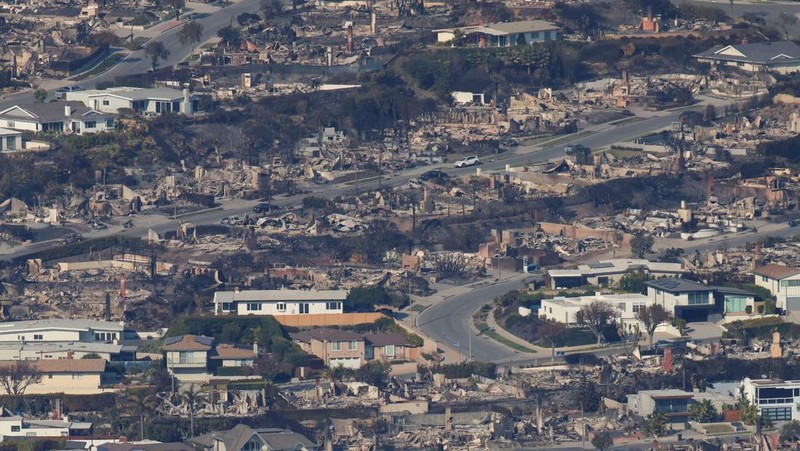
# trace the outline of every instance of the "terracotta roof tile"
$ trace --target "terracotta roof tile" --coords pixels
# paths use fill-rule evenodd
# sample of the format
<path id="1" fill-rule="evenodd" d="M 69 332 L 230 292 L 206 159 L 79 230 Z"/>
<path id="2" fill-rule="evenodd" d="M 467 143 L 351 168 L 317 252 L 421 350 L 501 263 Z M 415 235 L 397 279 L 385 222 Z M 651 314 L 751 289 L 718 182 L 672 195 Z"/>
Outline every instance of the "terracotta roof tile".
<path id="1" fill-rule="evenodd" d="M 777 264 L 769 264 L 764 266 L 759 267 L 754 270 L 754 274 L 768 277 L 769 278 L 778 280 L 795 275 L 800 274 L 800 269 Z"/>

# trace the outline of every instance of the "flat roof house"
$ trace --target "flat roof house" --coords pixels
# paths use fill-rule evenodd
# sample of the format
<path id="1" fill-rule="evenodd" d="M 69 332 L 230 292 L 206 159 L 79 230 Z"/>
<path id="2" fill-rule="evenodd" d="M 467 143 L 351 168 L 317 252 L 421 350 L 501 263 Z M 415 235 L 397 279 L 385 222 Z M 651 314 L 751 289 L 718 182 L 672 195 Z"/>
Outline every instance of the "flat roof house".
<path id="1" fill-rule="evenodd" d="M 542 299 L 538 317 L 570 325 L 577 324 L 576 315 L 581 308 L 597 301 L 607 303 L 620 314 L 620 320 L 624 324 L 633 326 L 639 324 L 641 330 L 645 329 L 636 318 L 636 313 L 654 303 L 650 297 L 638 293 L 622 294 L 604 294 L 598 293 L 591 296 L 569 297 L 558 297 L 551 299 Z"/>
<path id="2" fill-rule="evenodd" d="M 474 43 L 481 47 L 505 47 L 557 40 L 560 28 L 552 23 L 540 20 L 528 20 L 526 21 L 506 22 L 487 25 L 440 29 L 434 30 L 437 35 L 437 42 L 446 43 L 453 41 L 457 32 L 466 38 L 468 43 Z"/>
<path id="3" fill-rule="evenodd" d="M 664 278 L 644 282 L 647 287 L 647 295 L 653 303 L 659 304 L 666 310 L 673 313 L 676 318 L 680 317 L 687 321 L 708 321 L 708 315 L 715 310 L 714 288 L 684 279 L 676 278 Z"/>
<path id="4" fill-rule="evenodd" d="M 755 379 L 745 378 L 742 383 L 743 392 L 745 397 L 758 407 L 760 415 L 773 421 L 800 420 L 800 380 L 764 379 Z"/>
<path id="5" fill-rule="evenodd" d="M 0 418 L 0 434 L 3 438 L 10 437 L 73 437 L 90 436 L 92 432 L 92 422 L 73 422 L 67 417 L 62 420 L 50 420 L 26 419 L 20 416 L 14 415 L 5 415 Z"/>
<path id="6" fill-rule="evenodd" d="M 547 271 L 547 282 L 551 289 L 570 288 L 586 285 L 602 286 L 617 283 L 625 275 L 630 272 L 641 271 L 655 278 L 662 277 L 680 276 L 689 272 L 679 263 L 652 262 L 645 259 L 627 259 L 622 258 L 598 261 L 580 265 L 575 269 L 552 269 Z"/>
<path id="7" fill-rule="evenodd" d="M 156 88 L 115 87 L 104 90 L 94 90 L 72 91 L 66 93 L 66 100 L 82 102 L 85 106 L 101 112 L 116 113 L 123 108 L 129 109 L 137 113 L 156 115 L 171 112 L 180 113 L 188 115 L 198 111 L 198 100 L 196 95 L 190 93 L 188 89 Z"/>
<path id="8" fill-rule="evenodd" d="M 641 417 L 645 417 L 655 412 L 664 412 L 668 418 L 670 429 L 684 429 L 689 420 L 690 415 L 688 409 L 694 394 L 682 390 L 674 389 L 665 389 L 663 390 L 642 390 L 635 394 L 627 395 L 627 406 L 628 410 Z"/>
<path id="9" fill-rule="evenodd" d="M 774 264 L 769 264 L 757 268 L 753 271 L 754 275 L 754 283 L 758 286 L 765 288 L 770 291 L 772 295 L 776 296 L 776 307 L 788 312 L 800 312 L 800 269 L 782 265 Z"/>
<path id="10" fill-rule="evenodd" d="M 23 105 L 15 105 L 0 111 L 0 127 L 16 130 L 39 132 L 62 133 L 73 133 L 80 134 L 104 132 L 115 128 L 115 115 L 94 110 L 87 107 L 81 103 L 74 102 L 56 102 L 38 103 Z"/>
<path id="11" fill-rule="evenodd" d="M 0 322 L 0 343 L 51 342 L 114 342 L 122 338 L 124 331 L 124 324 L 117 322 L 100 321 L 81 319 L 48 319 L 41 320 L 6 322 Z"/>
<path id="12" fill-rule="evenodd" d="M 747 43 L 715 47 L 699 54 L 693 56 L 699 62 L 709 63 L 714 67 L 726 66 L 733 67 L 750 72 L 765 72 L 769 71 L 787 74 L 800 71 L 800 46 L 791 41 L 779 41 L 775 42 Z"/>
<path id="13" fill-rule="evenodd" d="M 348 294 L 348 290 L 245 290 L 241 291 L 225 291 L 215 292 L 213 299 L 215 315 L 235 313 L 241 315 L 271 315 L 275 316 L 290 315 L 343 313 L 343 304 Z"/>

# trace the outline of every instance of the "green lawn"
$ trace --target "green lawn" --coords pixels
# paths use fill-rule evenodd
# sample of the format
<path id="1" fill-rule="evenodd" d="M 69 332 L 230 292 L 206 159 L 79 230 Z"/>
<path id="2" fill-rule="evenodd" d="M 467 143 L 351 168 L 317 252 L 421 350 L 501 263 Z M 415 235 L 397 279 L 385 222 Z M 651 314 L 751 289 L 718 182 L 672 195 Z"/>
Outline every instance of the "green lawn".
<path id="1" fill-rule="evenodd" d="M 78 81 L 97 75 L 104 72 L 112 67 L 122 60 L 127 54 L 122 52 L 118 52 L 110 55 L 98 64 L 89 70 L 71 79 Z"/>
<path id="2" fill-rule="evenodd" d="M 475 326 L 482 335 L 509 347 L 519 352 L 532 353 L 537 352 L 534 350 L 507 339 L 496 332 L 490 329 L 486 323 L 477 319 L 473 319 Z"/>

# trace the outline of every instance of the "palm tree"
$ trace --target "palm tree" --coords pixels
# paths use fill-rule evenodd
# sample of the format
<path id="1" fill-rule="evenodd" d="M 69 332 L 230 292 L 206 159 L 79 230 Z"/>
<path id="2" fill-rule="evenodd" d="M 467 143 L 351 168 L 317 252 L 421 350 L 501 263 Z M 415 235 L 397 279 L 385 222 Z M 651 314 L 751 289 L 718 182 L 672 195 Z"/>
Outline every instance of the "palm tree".
<path id="1" fill-rule="evenodd" d="M 194 415 L 195 407 L 197 399 L 199 392 L 195 391 L 195 384 L 191 384 L 189 390 L 182 394 L 182 399 L 189 404 L 190 428 L 190 438 L 194 438 Z"/>
<path id="2" fill-rule="evenodd" d="M 143 393 L 133 393 L 129 394 L 126 400 L 127 402 L 127 408 L 131 414 L 139 417 L 140 427 L 140 440 L 144 440 L 144 424 L 146 416 L 154 411 L 158 404 L 158 399 L 152 392 L 145 392 Z"/>

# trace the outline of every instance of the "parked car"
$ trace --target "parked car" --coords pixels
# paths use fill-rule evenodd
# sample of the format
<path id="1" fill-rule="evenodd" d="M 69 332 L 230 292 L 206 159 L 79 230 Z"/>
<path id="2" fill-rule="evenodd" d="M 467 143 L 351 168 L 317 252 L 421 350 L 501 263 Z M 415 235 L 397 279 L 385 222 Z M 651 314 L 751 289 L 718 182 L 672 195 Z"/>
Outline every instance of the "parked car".
<path id="1" fill-rule="evenodd" d="M 473 166 L 481 163 L 477 156 L 469 156 L 461 159 L 455 162 L 454 165 L 457 169 L 458 168 Z"/>
<path id="2" fill-rule="evenodd" d="M 279 210 L 280 208 L 279 206 L 273 205 L 269 203 L 260 203 L 253 207 L 253 212 L 256 213 L 266 213 Z"/>
<path id="3" fill-rule="evenodd" d="M 423 181 L 427 181 L 432 179 L 439 178 L 445 179 L 449 178 L 448 174 L 447 174 L 439 169 L 435 169 L 433 170 L 429 170 L 422 174 L 419 178 Z"/>
<path id="4" fill-rule="evenodd" d="M 411 178 L 408 183 L 410 188 L 413 189 L 419 189 L 423 186 L 423 182 L 419 179 Z"/>

